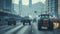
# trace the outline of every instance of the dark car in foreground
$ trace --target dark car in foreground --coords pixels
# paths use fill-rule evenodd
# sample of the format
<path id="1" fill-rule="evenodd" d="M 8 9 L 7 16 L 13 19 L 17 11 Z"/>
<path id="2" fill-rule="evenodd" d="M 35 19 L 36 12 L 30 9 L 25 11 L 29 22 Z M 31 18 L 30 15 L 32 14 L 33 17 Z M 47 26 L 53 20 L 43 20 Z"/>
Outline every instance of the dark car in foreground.
<path id="1" fill-rule="evenodd" d="M 38 30 L 53 30 L 53 21 L 48 17 L 50 17 L 49 14 L 41 14 L 39 19 L 38 20 Z"/>

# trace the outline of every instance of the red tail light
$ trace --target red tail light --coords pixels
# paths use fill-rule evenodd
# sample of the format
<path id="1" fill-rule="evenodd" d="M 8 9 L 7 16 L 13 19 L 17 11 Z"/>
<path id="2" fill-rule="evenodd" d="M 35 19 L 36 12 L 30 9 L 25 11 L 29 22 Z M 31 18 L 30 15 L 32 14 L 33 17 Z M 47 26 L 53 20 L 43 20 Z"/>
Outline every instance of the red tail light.
<path id="1" fill-rule="evenodd" d="M 44 21 L 47 23 L 48 23 L 48 20 Z"/>
<path id="2" fill-rule="evenodd" d="M 44 26 L 48 26 L 49 28 L 48 24 L 48 20 L 44 20 Z"/>
<path id="3" fill-rule="evenodd" d="M 48 24 L 48 20 L 46 20 L 43 22 L 47 25 Z"/>

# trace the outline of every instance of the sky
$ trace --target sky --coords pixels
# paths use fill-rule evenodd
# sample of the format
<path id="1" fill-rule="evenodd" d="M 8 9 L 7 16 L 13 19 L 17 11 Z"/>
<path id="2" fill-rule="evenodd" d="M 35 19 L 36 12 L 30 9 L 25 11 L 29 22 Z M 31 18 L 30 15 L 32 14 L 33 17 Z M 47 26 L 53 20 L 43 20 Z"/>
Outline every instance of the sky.
<path id="1" fill-rule="evenodd" d="M 34 4 L 40 2 L 44 3 L 46 1 L 44 0 L 32 0 L 32 4 Z M 29 0 L 22 0 L 22 4 L 24 5 L 28 5 L 29 4 Z M 19 0 L 11 0 L 14 2 L 12 3 L 18 4 Z"/>

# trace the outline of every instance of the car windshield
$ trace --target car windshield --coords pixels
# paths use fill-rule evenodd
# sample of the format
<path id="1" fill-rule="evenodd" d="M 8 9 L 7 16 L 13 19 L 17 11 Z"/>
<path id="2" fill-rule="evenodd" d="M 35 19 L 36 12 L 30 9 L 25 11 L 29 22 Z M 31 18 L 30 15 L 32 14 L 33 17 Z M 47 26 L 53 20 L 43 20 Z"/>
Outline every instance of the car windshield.
<path id="1" fill-rule="evenodd" d="M 43 15 L 40 17 L 44 19 L 45 18 L 49 18 L 49 16 L 45 15 Z"/>

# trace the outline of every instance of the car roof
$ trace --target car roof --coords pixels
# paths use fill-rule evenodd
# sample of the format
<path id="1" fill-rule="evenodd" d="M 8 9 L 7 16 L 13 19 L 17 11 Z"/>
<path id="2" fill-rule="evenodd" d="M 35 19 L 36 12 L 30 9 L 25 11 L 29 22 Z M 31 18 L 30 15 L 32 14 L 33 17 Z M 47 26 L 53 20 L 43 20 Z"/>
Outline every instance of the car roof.
<path id="1" fill-rule="evenodd" d="M 49 16 L 49 14 L 41 14 L 41 16 Z"/>

